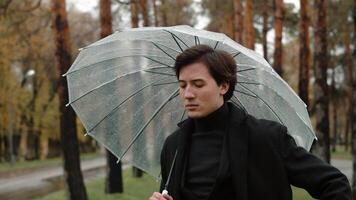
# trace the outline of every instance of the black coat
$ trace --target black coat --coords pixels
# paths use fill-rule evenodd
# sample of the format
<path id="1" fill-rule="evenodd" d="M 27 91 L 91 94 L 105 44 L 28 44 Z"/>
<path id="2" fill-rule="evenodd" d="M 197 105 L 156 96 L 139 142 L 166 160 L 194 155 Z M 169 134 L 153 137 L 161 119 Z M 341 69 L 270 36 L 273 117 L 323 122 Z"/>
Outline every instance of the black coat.
<path id="1" fill-rule="evenodd" d="M 287 134 L 287 128 L 277 123 L 266 120 L 259 120 L 247 114 L 231 104 L 229 104 L 229 116 L 226 145 L 228 159 L 232 175 L 232 180 L 234 191 L 234 196 L 228 199 L 243 200 L 292 200 L 292 194 L 291 185 L 303 188 L 308 191 L 310 195 L 317 199 L 328 200 L 347 200 L 351 199 L 351 191 L 349 183 L 346 177 L 337 169 L 319 159 L 302 148 L 297 146 L 293 138 Z M 183 200 L 181 197 L 184 158 L 185 152 L 188 146 L 187 141 L 194 126 L 192 119 L 188 119 L 178 125 L 181 127 L 166 139 L 161 155 L 161 162 L 162 176 L 161 191 L 168 176 L 176 150 L 178 150 L 177 156 L 168 190 L 175 200 Z M 212 199 L 221 200 L 220 194 L 216 193 Z"/>

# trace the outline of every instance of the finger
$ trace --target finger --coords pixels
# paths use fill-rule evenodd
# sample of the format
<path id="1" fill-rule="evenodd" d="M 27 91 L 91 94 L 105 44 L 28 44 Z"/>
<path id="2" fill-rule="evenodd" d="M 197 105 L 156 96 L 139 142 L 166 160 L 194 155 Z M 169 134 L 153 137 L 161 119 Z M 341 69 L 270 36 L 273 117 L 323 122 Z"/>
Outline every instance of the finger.
<path id="1" fill-rule="evenodd" d="M 161 200 L 159 199 L 163 198 L 161 194 L 157 192 L 154 192 L 150 198 L 148 199 L 151 200 Z"/>
<path id="2" fill-rule="evenodd" d="M 173 200 L 173 199 L 170 195 L 164 194 L 163 197 L 167 200 Z"/>

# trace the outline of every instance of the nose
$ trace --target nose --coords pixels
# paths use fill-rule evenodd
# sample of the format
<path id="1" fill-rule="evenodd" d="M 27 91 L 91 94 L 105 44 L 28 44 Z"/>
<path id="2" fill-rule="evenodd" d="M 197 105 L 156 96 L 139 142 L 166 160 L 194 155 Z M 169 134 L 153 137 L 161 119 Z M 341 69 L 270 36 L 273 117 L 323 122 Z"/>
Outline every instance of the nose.
<path id="1" fill-rule="evenodd" d="M 193 89 L 189 86 L 188 86 L 182 91 L 183 93 L 183 98 L 188 99 L 194 98 L 195 96 Z"/>

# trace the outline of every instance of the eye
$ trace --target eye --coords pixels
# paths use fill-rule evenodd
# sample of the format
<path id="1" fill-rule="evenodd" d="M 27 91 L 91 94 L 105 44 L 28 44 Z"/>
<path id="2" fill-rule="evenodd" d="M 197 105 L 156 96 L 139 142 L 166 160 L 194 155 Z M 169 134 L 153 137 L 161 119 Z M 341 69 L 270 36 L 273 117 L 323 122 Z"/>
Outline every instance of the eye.
<path id="1" fill-rule="evenodd" d="M 186 87 L 186 83 L 182 82 L 180 82 L 179 85 L 180 88 L 184 89 Z"/>
<path id="2" fill-rule="evenodd" d="M 204 86 L 205 85 L 204 82 L 200 81 L 198 81 L 193 84 L 198 88 L 200 88 Z"/>

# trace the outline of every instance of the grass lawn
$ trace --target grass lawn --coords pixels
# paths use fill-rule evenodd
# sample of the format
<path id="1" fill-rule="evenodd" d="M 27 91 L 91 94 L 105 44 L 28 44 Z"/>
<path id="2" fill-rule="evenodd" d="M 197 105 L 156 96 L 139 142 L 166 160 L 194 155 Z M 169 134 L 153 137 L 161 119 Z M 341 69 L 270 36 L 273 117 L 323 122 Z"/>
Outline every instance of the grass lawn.
<path id="1" fill-rule="evenodd" d="M 131 170 L 124 170 L 124 194 L 113 194 L 109 195 L 104 193 L 104 178 L 98 178 L 87 183 L 86 185 L 88 196 L 90 200 L 103 200 L 101 199 L 110 200 L 114 200 L 118 199 L 123 200 L 147 200 L 149 196 L 150 196 L 152 192 L 157 190 L 160 184 L 154 180 L 151 176 L 146 174 L 141 178 L 133 178 L 132 175 Z M 293 187 L 293 200 L 313 200 L 307 192 L 302 189 Z M 42 198 L 36 200 L 66 200 L 66 194 L 64 190 L 52 193 Z"/>
<path id="2" fill-rule="evenodd" d="M 350 146 L 349 151 L 346 151 L 344 146 L 336 146 L 335 152 L 332 152 L 331 150 L 331 158 L 338 159 L 352 160 L 351 148 Z"/>
<path id="3" fill-rule="evenodd" d="M 90 200 L 99 200 L 103 199 L 108 200 L 118 200 L 116 199 L 125 200 L 141 200 L 148 199 L 152 192 L 158 190 L 160 184 L 151 176 L 146 174 L 141 178 L 132 178 L 132 170 L 124 170 L 124 194 L 105 194 L 104 192 L 105 184 L 105 180 L 102 178 L 98 178 L 86 183 L 86 187 L 88 196 Z M 64 190 L 52 193 L 42 198 L 36 200 L 66 200 L 66 194 Z"/>

